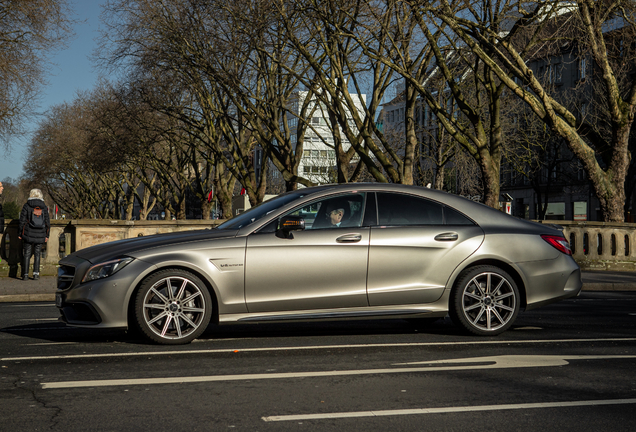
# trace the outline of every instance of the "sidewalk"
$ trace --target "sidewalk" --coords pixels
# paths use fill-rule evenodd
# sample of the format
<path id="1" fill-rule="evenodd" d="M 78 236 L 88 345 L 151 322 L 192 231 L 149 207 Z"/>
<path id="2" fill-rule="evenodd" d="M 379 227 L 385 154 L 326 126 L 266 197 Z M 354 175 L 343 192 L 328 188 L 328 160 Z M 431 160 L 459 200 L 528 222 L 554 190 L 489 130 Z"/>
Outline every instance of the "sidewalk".
<path id="1" fill-rule="evenodd" d="M 56 282 L 56 276 L 42 276 L 39 280 L 35 281 L 31 279 L 24 281 L 20 279 L 5 277 L 0 277 L 0 302 L 22 302 L 45 301 L 55 301 Z"/>
<path id="2" fill-rule="evenodd" d="M 24 281 L 20 279 L 5 277 L 0 277 L 0 302 L 21 302 L 44 301 L 54 301 L 56 288 L 56 276 L 43 276 L 40 280 L 35 281 L 31 279 Z M 585 271 L 582 273 L 583 283 L 583 290 L 588 291 L 636 291 L 636 272 L 607 272 L 603 271 L 595 272 Z"/>

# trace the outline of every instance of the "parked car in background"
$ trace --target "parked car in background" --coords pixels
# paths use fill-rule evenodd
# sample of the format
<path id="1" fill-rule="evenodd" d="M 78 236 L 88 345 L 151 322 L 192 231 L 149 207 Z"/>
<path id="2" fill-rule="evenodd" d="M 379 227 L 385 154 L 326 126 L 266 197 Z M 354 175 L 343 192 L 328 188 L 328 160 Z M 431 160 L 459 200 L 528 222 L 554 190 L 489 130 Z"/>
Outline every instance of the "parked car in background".
<path id="1" fill-rule="evenodd" d="M 568 242 L 557 228 L 515 218 L 473 201 L 439 191 L 412 186 L 381 184 L 345 184 L 302 189 L 275 197 L 212 229 L 151 236 L 108 243 L 80 250 L 60 260 L 56 301 L 63 321 L 70 325 L 100 328 L 136 328 L 157 343 L 172 344 L 188 343 L 203 333 L 210 321 L 219 324 L 384 318 L 433 319 L 449 315 L 455 324 L 470 334 L 490 336 L 502 333 L 513 324 L 519 312 L 577 295 L 582 287 L 580 269 L 571 256 Z"/>

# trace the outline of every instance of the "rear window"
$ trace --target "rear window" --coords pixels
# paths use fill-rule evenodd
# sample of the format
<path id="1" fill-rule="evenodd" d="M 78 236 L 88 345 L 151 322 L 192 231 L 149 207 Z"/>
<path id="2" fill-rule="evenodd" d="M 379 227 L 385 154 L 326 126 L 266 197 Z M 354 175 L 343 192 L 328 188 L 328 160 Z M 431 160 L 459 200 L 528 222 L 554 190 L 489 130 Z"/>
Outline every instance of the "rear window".
<path id="1" fill-rule="evenodd" d="M 433 201 L 409 195 L 397 194 L 392 194 L 380 192 L 377 194 L 379 225 L 396 226 L 421 225 L 439 225 L 443 224 L 443 209 L 442 205 Z"/>
<path id="2" fill-rule="evenodd" d="M 474 222 L 469 219 L 461 213 L 454 209 L 448 206 L 444 206 L 444 221 L 446 225 L 474 225 Z"/>
<path id="3" fill-rule="evenodd" d="M 472 221 L 461 213 L 452 208 L 431 200 L 415 196 L 402 194 L 396 194 L 377 192 L 378 218 L 378 225 L 383 226 L 403 226 L 426 225 L 475 225 Z"/>

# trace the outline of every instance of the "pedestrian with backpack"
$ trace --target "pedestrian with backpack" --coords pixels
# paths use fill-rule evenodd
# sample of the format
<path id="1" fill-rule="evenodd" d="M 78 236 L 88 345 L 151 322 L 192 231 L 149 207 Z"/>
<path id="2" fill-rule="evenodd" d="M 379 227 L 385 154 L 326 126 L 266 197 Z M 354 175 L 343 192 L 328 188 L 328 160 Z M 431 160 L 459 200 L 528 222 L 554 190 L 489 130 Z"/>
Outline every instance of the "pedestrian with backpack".
<path id="1" fill-rule="evenodd" d="M 22 280 L 28 280 L 30 259 L 32 254 L 34 256 L 33 275 L 34 280 L 39 279 L 40 259 L 42 245 L 48 241 L 50 230 L 50 222 L 48 209 L 43 199 L 43 195 L 40 189 L 31 189 L 29 198 L 23 207 L 20 215 L 19 230 L 19 237 L 23 242 L 23 251 L 24 255 L 22 265 Z"/>
<path id="2" fill-rule="evenodd" d="M 2 206 L 2 204 L 0 201 L 0 234 L 2 234 L 4 231 L 4 214 Z M 1 181 L 0 183 L 0 198 L 1 198 L 3 190 L 3 186 Z"/>

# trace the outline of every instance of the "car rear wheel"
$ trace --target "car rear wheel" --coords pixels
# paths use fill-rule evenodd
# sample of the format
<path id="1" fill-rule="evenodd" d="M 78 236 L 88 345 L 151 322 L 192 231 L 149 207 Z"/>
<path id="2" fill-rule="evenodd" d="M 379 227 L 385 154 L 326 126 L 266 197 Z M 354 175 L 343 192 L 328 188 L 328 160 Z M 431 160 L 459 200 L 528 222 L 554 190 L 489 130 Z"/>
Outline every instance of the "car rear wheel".
<path id="1" fill-rule="evenodd" d="M 212 311 L 212 302 L 209 292 L 204 283 L 192 273 L 179 269 L 162 270 L 147 278 L 142 284 L 136 296 L 135 307 L 136 322 L 142 333 L 151 340 L 163 344 L 184 344 L 190 342 L 203 333 L 209 323 Z"/>
<path id="2" fill-rule="evenodd" d="M 460 275 L 451 295 L 451 301 L 449 313 L 454 323 L 474 335 L 490 336 L 499 334 L 507 330 L 514 323 L 520 308 L 520 298 L 518 288 L 510 275 L 498 267 L 492 266 L 480 266 L 469 268 Z"/>

